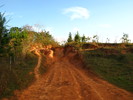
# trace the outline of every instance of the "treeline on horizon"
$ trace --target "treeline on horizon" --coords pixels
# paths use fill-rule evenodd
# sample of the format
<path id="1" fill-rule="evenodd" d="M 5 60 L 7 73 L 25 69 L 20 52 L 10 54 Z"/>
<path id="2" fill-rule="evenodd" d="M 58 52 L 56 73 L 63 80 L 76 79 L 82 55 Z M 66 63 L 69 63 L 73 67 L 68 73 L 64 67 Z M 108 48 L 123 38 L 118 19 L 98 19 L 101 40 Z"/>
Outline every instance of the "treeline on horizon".
<path id="1" fill-rule="evenodd" d="M 79 32 L 77 30 L 77 32 L 72 38 L 72 34 L 73 33 L 69 32 L 68 40 L 67 38 L 67 43 L 73 43 L 71 42 L 82 43 L 90 43 L 88 42 L 93 43 L 101 43 L 99 40 L 99 36 L 97 35 L 93 35 L 92 37 L 86 36 L 83 34 L 83 36 L 80 36 Z M 128 34 L 124 33 L 123 32 L 123 36 L 120 38 L 121 42 L 122 43 L 126 44 L 131 43 L 131 39 L 130 41 Z M 110 43 L 110 39 L 108 38 L 106 38 L 106 42 L 105 43 Z M 116 39 L 114 42 L 115 43 L 117 43 Z M 101 42 L 103 43 L 105 42 Z"/>

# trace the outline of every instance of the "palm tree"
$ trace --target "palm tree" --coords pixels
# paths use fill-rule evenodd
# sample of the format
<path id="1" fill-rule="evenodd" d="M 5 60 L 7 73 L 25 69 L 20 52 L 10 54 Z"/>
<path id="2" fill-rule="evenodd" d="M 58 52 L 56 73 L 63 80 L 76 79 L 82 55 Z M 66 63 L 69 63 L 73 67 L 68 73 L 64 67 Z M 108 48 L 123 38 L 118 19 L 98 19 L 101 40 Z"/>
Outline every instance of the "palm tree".
<path id="1" fill-rule="evenodd" d="M 6 32 L 6 24 L 7 22 L 5 16 L 4 18 L 4 13 L 1 13 L 0 11 L 0 46 L 1 44 L 3 34 Z"/>

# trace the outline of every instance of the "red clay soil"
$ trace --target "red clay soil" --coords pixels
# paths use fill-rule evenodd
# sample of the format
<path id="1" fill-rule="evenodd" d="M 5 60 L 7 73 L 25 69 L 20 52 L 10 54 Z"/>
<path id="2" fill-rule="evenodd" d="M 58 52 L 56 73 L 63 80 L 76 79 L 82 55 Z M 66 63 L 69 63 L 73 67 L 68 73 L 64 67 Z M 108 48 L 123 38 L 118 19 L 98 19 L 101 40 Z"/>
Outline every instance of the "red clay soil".
<path id="1" fill-rule="evenodd" d="M 69 57 L 56 57 L 54 62 L 51 66 L 46 74 L 39 79 L 33 84 L 28 88 L 21 93 L 22 94 L 18 96 L 18 100 L 133 100 L 133 94 L 128 92 L 113 85 L 99 78 L 92 74 L 89 75 L 89 72 L 87 75 L 86 72 L 81 68 L 82 66 L 82 64 L 72 64 L 70 61 Z"/>

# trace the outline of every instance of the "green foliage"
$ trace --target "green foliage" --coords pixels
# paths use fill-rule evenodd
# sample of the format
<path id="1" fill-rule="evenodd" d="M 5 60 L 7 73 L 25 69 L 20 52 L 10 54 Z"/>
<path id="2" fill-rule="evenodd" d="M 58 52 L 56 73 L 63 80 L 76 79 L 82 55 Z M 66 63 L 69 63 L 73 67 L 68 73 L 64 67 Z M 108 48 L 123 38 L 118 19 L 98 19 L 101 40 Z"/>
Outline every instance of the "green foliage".
<path id="1" fill-rule="evenodd" d="M 27 35 L 25 31 L 20 28 L 16 27 L 13 27 L 11 28 L 9 34 L 10 32 L 10 38 L 15 38 L 22 39 L 27 37 Z"/>
<path id="2" fill-rule="evenodd" d="M 67 40 L 67 42 L 72 42 L 73 41 L 71 32 L 70 31 L 69 36 Z"/>
<path id="3" fill-rule="evenodd" d="M 97 43 L 99 42 L 99 38 L 98 35 L 94 35 L 92 41 L 92 42 Z"/>
<path id="4" fill-rule="evenodd" d="M 123 32 L 123 37 L 121 39 L 123 44 L 124 43 L 129 43 L 131 41 L 127 38 L 129 38 L 128 34 L 124 33 Z"/>
<path id="5" fill-rule="evenodd" d="M 5 96 L 7 97 L 13 95 L 13 91 L 17 89 L 21 89 L 25 88 L 31 84 L 33 82 L 34 78 L 34 68 L 37 62 L 37 57 L 29 52 L 30 49 L 32 45 L 37 44 L 46 45 L 50 45 L 54 46 L 58 45 L 58 44 L 50 34 L 50 33 L 45 31 L 43 32 L 35 32 L 30 29 L 30 26 L 26 26 L 22 28 L 16 27 L 14 27 L 10 28 L 9 32 L 5 32 L 6 26 L 5 27 L 6 21 L 4 14 L 2 14 L 0 13 L 0 53 L 0 62 L 1 60 L 0 67 L 0 99 Z M 44 64 L 41 64 L 40 71 L 41 74 L 45 72 L 46 70 L 46 68 L 44 66 Z"/>
<path id="6" fill-rule="evenodd" d="M 81 38 L 82 42 L 86 42 L 87 40 L 87 39 L 84 34 Z"/>
<path id="7" fill-rule="evenodd" d="M 81 36 L 80 38 L 79 32 L 77 32 L 74 38 L 74 41 L 80 43 L 81 41 Z"/>
<path id="8" fill-rule="evenodd" d="M 4 12 L 3 15 L 0 11 L 0 44 L 1 46 L 2 37 L 6 28 L 5 29 L 6 18 L 4 16 Z"/>
<path id="9" fill-rule="evenodd" d="M 3 47 L 7 45 L 8 44 L 10 40 L 9 35 L 8 33 L 5 33 L 2 38 L 1 44 Z"/>
<path id="10" fill-rule="evenodd" d="M 9 56 L 12 55 L 15 57 L 16 57 L 22 54 L 23 48 L 23 44 L 22 46 L 24 39 L 26 39 L 28 35 L 27 31 L 26 33 L 25 30 L 20 29 L 22 28 L 15 27 L 11 27 L 13 28 L 10 28 L 9 34 L 10 40 L 8 44 L 9 48 Z"/>
<path id="11" fill-rule="evenodd" d="M 91 69 L 97 74 L 101 77 L 110 82 L 116 85 L 129 91 L 133 92 L 133 53 L 131 53 L 121 54 L 121 50 L 118 50 L 116 54 L 113 52 L 116 52 L 117 51 L 111 52 L 113 49 L 108 53 L 106 52 L 107 50 L 104 51 L 104 49 L 102 50 L 98 49 L 100 50 L 89 51 L 83 52 L 84 60 L 85 64 L 86 62 L 87 68 Z"/>
<path id="12" fill-rule="evenodd" d="M 49 32 L 45 31 L 44 32 L 36 33 L 35 32 L 34 38 L 34 42 L 38 43 L 42 43 L 44 45 L 51 45 L 49 44 L 53 45 L 56 45 L 57 44 L 52 36 L 51 36 Z"/>
<path id="13" fill-rule="evenodd" d="M 0 12 L 0 49 L 1 47 L 0 53 L 3 53 L 4 50 L 5 52 L 5 48 L 7 48 L 6 44 L 10 41 L 9 40 L 7 32 L 9 30 L 6 29 L 6 25 L 8 21 L 6 19 L 4 16 L 4 15 L 5 14 Z M 2 51 L 3 52 L 1 52 L 1 51 Z"/>
<path id="14" fill-rule="evenodd" d="M 82 43 L 74 42 L 75 41 L 67 43 L 65 44 L 66 48 L 68 46 L 75 48 L 75 50 L 81 50 L 82 48 Z"/>
<path id="15" fill-rule="evenodd" d="M 0 57 L 1 64 L 0 65 L 0 100 L 3 97 L 8 97 L 12 95 L 14 90 L 23 89 L 29 86 L 34 80 L 34 68 L 37 63 L 37 57 L 34 55 L 30 53 L 29 54 L 28 53 L 24 59 L 22 58 L 24 57 L 20 56 L 18 57 L 16 62 L 15 62 L 10 65 L 10 63 L 6 63 L 10 60 L 9 59 L 8 57 Z"/>
<path id="16" fill-rule="evenodd" d="M 23 53 L 25 55 L 29 50 L 31 46 L 31 45 L 35 44 L 50 45 L 58 45 L 58 44 L 50 34 L 50 33 L 45 31 L 43 32 L 38 32 L 38 33 L 31 30 L 30 27 L 31 26 L 24 26 L 23 28 L 13 27 L 10 29 L 9 34 L 10 39 L 8 47 L 9 46 L 10 48 L 9 53 L 13 54 L 15 56 L 19 55 Z"/>

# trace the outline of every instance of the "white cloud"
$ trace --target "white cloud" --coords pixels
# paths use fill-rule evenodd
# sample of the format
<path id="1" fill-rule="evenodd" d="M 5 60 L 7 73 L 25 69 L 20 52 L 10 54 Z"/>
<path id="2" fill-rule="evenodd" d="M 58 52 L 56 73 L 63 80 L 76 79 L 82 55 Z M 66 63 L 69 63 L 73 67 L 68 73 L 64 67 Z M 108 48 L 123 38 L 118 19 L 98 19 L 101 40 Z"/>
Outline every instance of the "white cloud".
<path id="1" fill-rule="evenodd" d="M 110 28 L 113 27 L 109 24 L 100 24 L 99 27 L 104 28 Z"/>
<path id="2" fill-rule="evenodd" d="M 68 8 L 63 11 L 64 14 L 71 14 L 69 16 L 71 20 L 78 19 L 88 19 L 90 17 L 90 13 L 89 13 L 88 9 L 81 7 L 70 7 L 72 8 Z"/>

